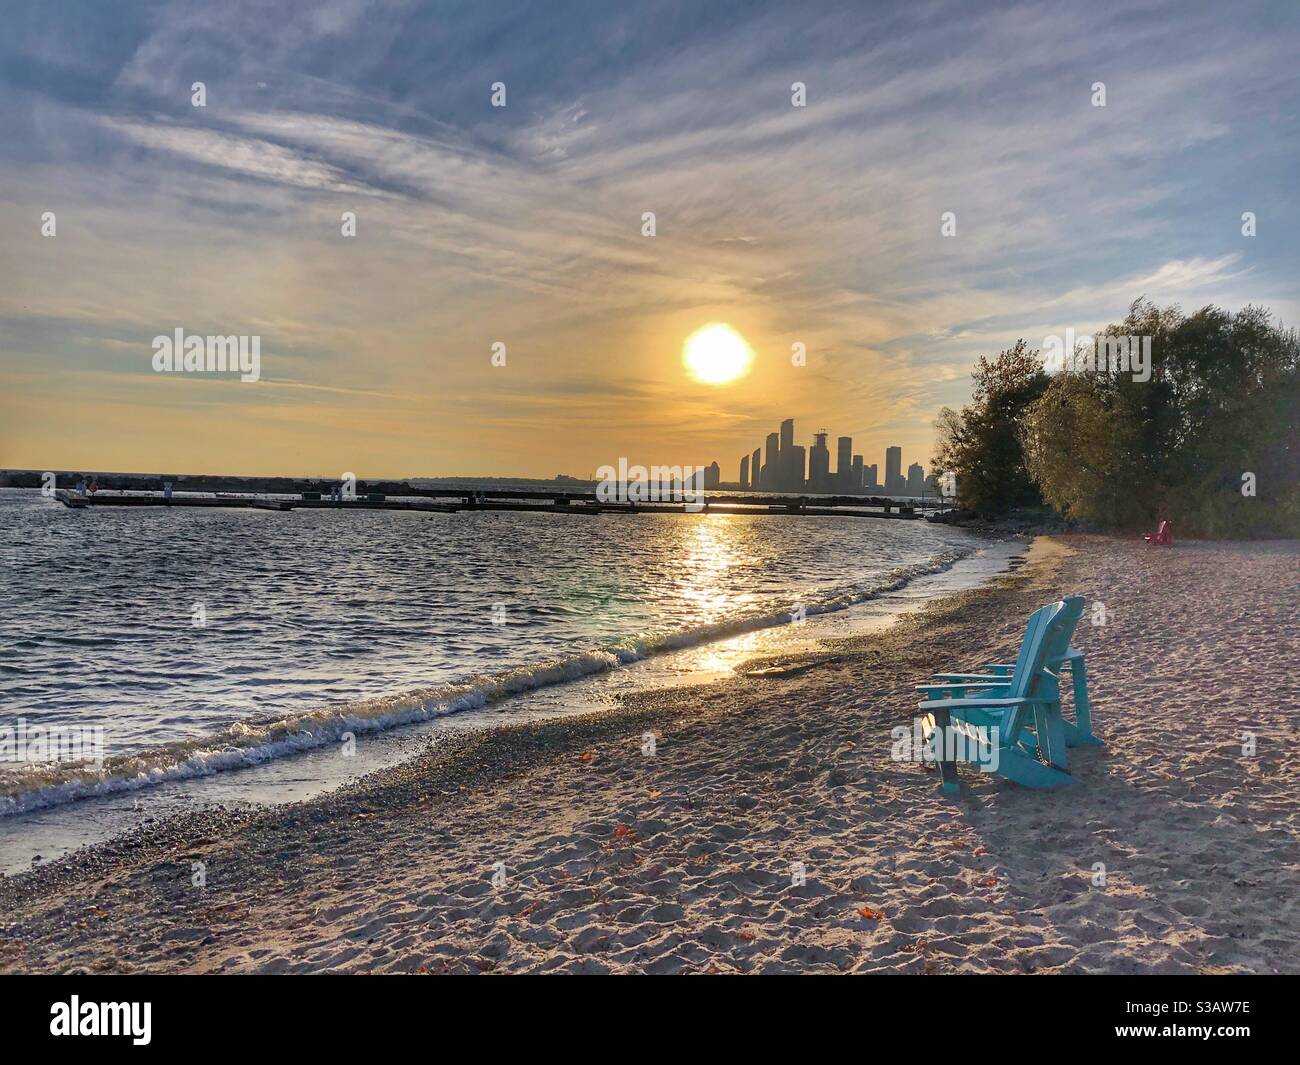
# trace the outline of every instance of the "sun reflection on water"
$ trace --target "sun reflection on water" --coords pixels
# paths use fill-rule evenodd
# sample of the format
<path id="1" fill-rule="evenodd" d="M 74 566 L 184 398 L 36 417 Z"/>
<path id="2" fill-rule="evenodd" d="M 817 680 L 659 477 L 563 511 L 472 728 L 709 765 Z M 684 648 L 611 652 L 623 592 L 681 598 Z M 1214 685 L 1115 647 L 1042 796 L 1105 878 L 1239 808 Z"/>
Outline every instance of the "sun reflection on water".
<path id="1" fill-rule="evenodd" d="M 743 561 L 738 543 L 740 528 L 730 515 L 703 515 L 696 522 L 686 541 L 686 551 L 679 563 L 678 596 L 696 608 L 704 618 L 710 620 L 730 615 L 752 598 L 749 593 L 735 594 L 727 591 L 725 578 L 729 570 Z"/>

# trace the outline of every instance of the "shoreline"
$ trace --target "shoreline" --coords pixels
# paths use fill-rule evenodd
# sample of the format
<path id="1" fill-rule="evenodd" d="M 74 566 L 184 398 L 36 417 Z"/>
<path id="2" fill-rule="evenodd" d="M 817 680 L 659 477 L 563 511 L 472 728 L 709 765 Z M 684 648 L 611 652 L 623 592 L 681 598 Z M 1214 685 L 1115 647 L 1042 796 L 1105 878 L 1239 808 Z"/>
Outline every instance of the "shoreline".
<path id="1" fill-rule="evenodd" d="M 534 683 L 502 684 L 525 675 L 525 666 L 496 674 L 496 692 L 490 675 L 465 683 L 399 691 L 354 703 L 328 704 L 277 725 L 280 750 L 267 757 L 266 744 L 239 748 L 188 739 L 141 754 L 120 755 L 106 763 L 102 779 L 71 772 L 37 790 L 9 793 L 0 779 L 0 822 L 11 834 L 0 837 L 0 876 L 26 873 L 36 862 L 57 860 L 79 847 L 104 842 L 149 816 L 168 817 L 179 811 L 221 804 L 263 806 L 309 800 L 412 755 L 412 748 L 453 731 L 491 727 L 490 721 L 528 721 L 575 714 L 574 704 L 613 707 L 628 690 L 696 686 L 729 674 L 748 658 L 860 629 L 871 630 L 919 607 L 917 600 L 955 594 L 1021 563 L 1027 545 L 1023 537 L 979 537 L 952 561 L 930 558 L 899 587 L 886 578 L 875 591 L 860 590 L 861 602 L 844 597 L 813 605 L 801 626 L 759 615 L 730 622 L 735 631 L 709 639 L 681 639 L 681 645 L 646 649 L 630 661 L 614 661 L 609 648 L 574 652 L 569 663 L 582 662 L 583 670 L 565 669 L 555 660 L 536 663 Z M 338 734 L 350 729 L 363 738 L 350 759 L 338 759 Z M 483 692 L 483 705 L 454 706 L 475 692 Z M 369 706 L 384 706 L 386 717 L 368 718 L 364 713 Z M 294 727 L 314 733 L 301 737 Z"/>
<path id="2" fill-rule="evenodd" d="M 313 515 L 278 527 L 280 558 L 258 557 L 216 574 L 198 550 L 157 578 L 132 550 L 111 568 L 71 563 L 52 593 L 16 602 L 11 613 L 20 654 L 9 670 L 18 679 L 10 712 L 41 726 L 82 728 L 103 723 L 109 744 L 102 760 L 11 758 L 0 763 L 0 818 L 252 766 L 341 744 L 343 734 L 369 735 L 497 702 L 502 698 L 748 631 L 788 623 L 797 606 L 812 614 L 872 599 L 981 547 L 981 537 L 961 531 L 889 525 L 863 530 L 836 519 L 815 562 L 801 563 L 789 530 L 765 519 L 721 519 L 700 526 L 674 517 L 561 530 L 526 518 L 472 515 L 467 528 L 443 531 L 467 548 L 449 570 L 425 553 L 386 573 L 387 557 L 404 558 L 429 530 L 410 516 L 379 515 L 365 526 Z M 0 491 L 17 528 L 34 546 L 16 562 L 15 577 L 60 565 L 53 544 L 81 560 L 89 558 L 102 533 L 47 501 Z M 654 566 L 633 566 L 589 586 L 581 559 L 632 557 L 654 539 L 673 544 L 668 553 L 702 551 L 712 539 L 756 541 L 747 563 L 763 575 L 750 587 L 737 567 L 695 564 L 667 595 Z M 177 529 L 236 535 L 269 532 L 263 516 L 213 511 L 166 519 Z M 184 595 L 204 608 L 189 624 L 201 630 L 163 661 L 149 651 L 175 638 L 172 614 Z M 154 541 L 153 523 L 118 514 L 110 524 L 123 543 L 143 548 Z M 296 558 L 317 551 L 317 565 L 357 565 L 350 582 L 326 587 Z M 507 544 L 521 537 L 532 546 L 520 568 L 499 565 Z M 51 620 L 81 609 L 77 633 L 49 632 Z M 222 647 L 222 632 L 243 625 L 237 654 Z M 93 579 L 104 594 L 84 601 L 75 589 Z M 87 647 L 75 671 L 67 668 L 67 647 Z M 156 599 L 137 593 L 144 582 L 155 588 Z M 313 594 L 296 596 L 297 582 Z"/>
<path id="3" fill-rule="evenodd" d="M 882 634 L 834 639 L 823 652 L 760 661 L 735 677 L 686 690 L 636 692 L 620 710 L 464 735 L 308 803 L 250 811 L 208 811 L 171 819 L 0 883 L 0 971 L 836 971 L 1294 972 L 1300 968 L 1300 926 L 1294 902 L 1297 759 L 1284 695 L 1271 707 L 1249 699 L 1294 649 L 1294 597 L 1278 579 L 1294 569 L 1296 543 L 1195 545 L 1170 553 L 1099 537 L 1039 538 L 1021 569 L 904 617 Z M 934 773 L 888 759 L 889 729 L 910 722 L 916 685 L 931 671 L 1000 658 L 1015 648 L 1030 608 L 1071 590 L 1108 605 L 1111 624 L 1078 634 L 1094 687 L 1095 724 L 1109 746 L 1070 753 L 1079 788 L 1039 793 L 963 770 L 967 791 L 956 803 L 941 796 Z M 1144 642 L 1143 606 L 1179 595 L 1173 620 L 1183 624 Z M 1233 757 L 1231 727 L 1256 717 L 1261 751 L 1249 760 Z M 1181 595 L 1182 581 L 1200 597 L 1216 572 L 1220 610 L 1211 616 Z M 1161 649 L 1192 675 L 1173 688 L 1158 668 Z M 1096 860 L 1112 868 L 1110 887 L 1090 887 Z M 1137 708 L 1154 661 L 1153 705 Z M 791 885 L 792 863 L 803 862 L 807 883 Z M 656 733 L 656 753 L 642 754 L 644 733 Z M 1254 569 L 1255 582 L 1236 579 L 1234 565 Z M 193 885 L 194 862 L 203 862 L 205 887 Z M 1232 621 L 1247 642 L 1226 640 Z M 1221 656 L 1237 670 L 1224 681 Z M 498 862 L 507 880 L 493 887 Z"/>

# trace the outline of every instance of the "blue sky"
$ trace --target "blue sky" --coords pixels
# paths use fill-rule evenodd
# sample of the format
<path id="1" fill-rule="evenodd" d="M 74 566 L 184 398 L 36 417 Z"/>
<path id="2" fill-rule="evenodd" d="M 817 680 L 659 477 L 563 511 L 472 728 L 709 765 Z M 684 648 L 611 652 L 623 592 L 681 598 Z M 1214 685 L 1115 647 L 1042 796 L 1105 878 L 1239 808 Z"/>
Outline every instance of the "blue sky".
<path id="1" fill-rule="evenodd" d="M 430 3 L 8 3 L 0 54 L 0 466 L 382 474 L 587 472 L 622 455 L 645 463 L 722 462 L 725 477 L 783 416 L 796 416 L 801 440 L 821 426 L 852 436 L 870 464 L 899 442 L 907 462 L 928 457 L 937 409 L 966 399 L 973 359 L 1014 343 L 1115 321 L 1138 295 L 1184 306 L 1262 304 L 1297 322 L 1298 4 L 1271 4 L 434 4 Z M 178 328 L 262 336 L 262 382 L 153 374 L 150 338 Z M 750 378 L 722 390 L 691 383 L 679 365 L 683 337 L 713 319 L 734 324 L 759 356 Z M 341 212 L 356 212 L 357 237 L 341 237 Z M 491 83 L 506 83 L 507 107 L 490 106 Z M 807 84 L 807 107 L 790 106 L 794 81 Z M 1258 235 L 1242 237 L 1242 212 L 1256 212 Z M 508 345 L 507 367 L 489 364 L 495 341 Z M 642 212 L 656 212 L 657 236 L 641 236 Z M 939 235 L 944 211 L 957 214 L 956 237 Z M 44 211 L 56 212 L 57 237 L 40 235 Z M 206 83 L 207 107 L 191 106 L 193 82 Z M 792 343 L 807 345 L 807 366 L 790 365 Z M 1106 107 L 1091 106 L 1093 83 L 1106 83 Z"/>

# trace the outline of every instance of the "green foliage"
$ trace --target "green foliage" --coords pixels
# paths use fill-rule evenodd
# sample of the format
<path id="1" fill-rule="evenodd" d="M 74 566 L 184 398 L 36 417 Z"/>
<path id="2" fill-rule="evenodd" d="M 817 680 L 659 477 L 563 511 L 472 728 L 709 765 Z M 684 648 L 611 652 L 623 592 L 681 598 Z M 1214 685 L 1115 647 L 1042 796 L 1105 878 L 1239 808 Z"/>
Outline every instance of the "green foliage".
<path id="1" fill-rule="evenodd" d="M 1293 536 L 1300 532 L 1300 444 L 1297 436 L 1299 343 L 1296 334 L 1274 324 L 1266 310 L 1249 306 L 1235 314 L 1210 306 L 1186 317 L 1175 307 L 1161 310 L 1148 301 L 1135 301 L 1123 323 L 1105 330 L 1112 336 L 1152 336 L 1152 376 L 1149 382 L 1135 382 L 1127 371 L 1065 372 L 1056 375 L 1022 420 L 1026 467 L 1046 502 L 1064 514 L 1126 531 L 1149 527 L 1162 518 L 1172 519 L 1176 531 L 1202 536 Z M 1255 474 L 1257 496 L 1242 496 L 1243 473 Z"/>
<path id="2" fill-rule="evenodd" d="M 1021 443 L 1023 422 L 1029 408 L 1044 393 L 1049 381 L 1039 351 L 1030 350 L 1023 339 L 991 361 L 981 355 L 973 376 L 975 383 L 971 404 L 956 412 L 944 407 L 937 422 L 938 444 L 932 466 L 936 471 L 955 473 L 959 505 L 982 513 L 997 514 L 1015 507 L 1040 505 L 1041 498 L 1026 469 Z"/>
<path id="3" fill-rule="evenodd" d="M 1208 306 L 1191 315 L 1138 300 L 1122 323 L 1108 327 L 1102 335 L 1151 337 L 1152 373 L 1149 381 L 1135 381 L 1128 369 L 1067 370 L 1049 375 L 1023 341 L 991 362 L 982 357 L 976 369 L 973 402 L 959 413 L 945 408 L 937 425 L 939 442 L 934 467 L 956 472 L 960 505 L 991 514 L 1042 500 L 1064 515 L 1127 531 L 1153 528 L 1158 519 L 1169 518 L 1178 534 L 1223 537 L 1300 535 L 1300 337 L 1274 323 L 1267 310 L 1249 305 L 1236 314 Z M 1256 496 L 1242 496 L 1244 473 L 1255 474 Z"/>
<path id="4" fill-rule="evenodd" d="M 1068 373 L 1058 375 L 1026 414 L 1023 442 L 1027 468 L 1048 504 L 1060 513 L 1102 525 L 1130 527 L 1144 523 L 1148 517 L 1142 498 L 1142 470 L 1149 468 L 1138 402 L 1129 390 L 1110 391 L 1093 375 Z"/>

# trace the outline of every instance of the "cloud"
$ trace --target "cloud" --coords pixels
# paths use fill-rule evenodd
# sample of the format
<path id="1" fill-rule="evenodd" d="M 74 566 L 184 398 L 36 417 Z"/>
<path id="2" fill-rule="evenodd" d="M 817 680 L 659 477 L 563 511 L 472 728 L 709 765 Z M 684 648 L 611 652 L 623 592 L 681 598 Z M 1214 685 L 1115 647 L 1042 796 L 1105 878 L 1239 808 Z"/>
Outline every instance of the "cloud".
<path id="1" fill-rule="evenodd" d="M 138 144 L 155 151 L 169 153 L 196 162 L 253 177 L 308 189 L 340 193 L 365 193 L 364 188 L 347 180 L 344 174 L 333 166 L 313 161 L 274 143 L 191 127 L 174 126 L 158 122 L 152 124 L 109 117 L 102 120 L 104 125 Z"/>
<path id="2" fill-rule="evenodd" d="M 1298 262 L 1289 205 L 1297 142 L 1276 132 L 1297 109 L 1300 76 L 1277 42 L 1218 8 L 1142 2 L 1120 17 L 1094 6 L 926 3 L 852 10 L 843 5 L 648 5 L 632 10 L 455 5 L 439 14 L 418 3 L 336 3 L 130 5 L 58 54 L 58 13 L 19 20 L 8 47 L 14 91 L 1 106 L 0 221 L 15 238 L 0 248 L 0 320 L 21 318 L 0 358 L 20 370 L 39 354 L 64 366 L 129 359 L 132 339 L 172 327 L 264 335 L 280 419 L 299 430 L 348 399 L 380 411 L 370 432 L 358 421 L 352 446 L 451 473 L 467 450 L 517 472 L 554 472 L 615 439 L 725 459 L 787 413 L 850 430 L 872 448 L 891 442 L 926 451 L 935 410 L 960 398 L 974 357 L 1072 324 L 1095 329 L 1143 294 L 1161 301 L 1288 299 Z M 735 323 L 761 355 L 753 378 L 723 393 L 694 394 L 677 364 L 680 339 L 708 318 Z M 156 388 L 139 382 L 140 426 L 163 425 Z M 41 241 L 30 219 L 58 206 L 60 237 Z M 1244 242 L 1235 222 L 1246 208 L 1260 213 L 1260 238 Z M 509 345 L 509 369 L 493 372 L 487 353 L 493 341 Z M 188 105 L 193 80 L 208 82 L 208 108 Z M 489 86 L 506 81 L 510 105 L 491 108 Z M 808 107 L 790 106 L 791 82 L 807 83 Z M 1090 107 L 1092 82 L 1107 82 L 1107 107 Z M 941 212 L 956 212 L 957 237 L 940 236 Z M 341 237 L 341 212 L 357 214 L 357 237 Z M 807 368 L 788 363 L 794 341 L 811 353 Z M 658 236 L 640 236 L 644 211 L 656 213 Z"/>

